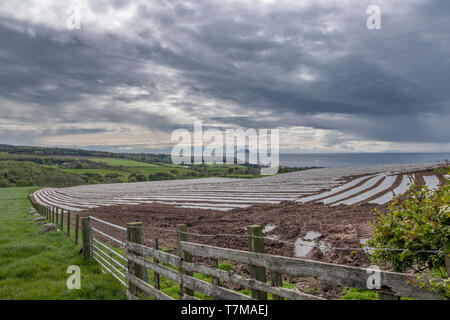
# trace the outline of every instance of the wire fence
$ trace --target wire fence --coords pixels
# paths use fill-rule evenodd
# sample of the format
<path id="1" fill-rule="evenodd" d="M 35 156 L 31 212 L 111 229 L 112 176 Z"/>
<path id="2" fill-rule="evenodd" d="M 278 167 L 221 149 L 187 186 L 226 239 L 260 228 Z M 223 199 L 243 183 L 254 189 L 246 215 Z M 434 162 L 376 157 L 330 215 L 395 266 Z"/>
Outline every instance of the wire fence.
<path id="1" fill-rule="evenodd" d="M 90 216 L 91 221 L 92 247 L 92 253 L 93 257 L 104 269 L 110 273 L 127 288 L 126 273 L 129 271 L 126 265 L 128 261 L 125 257 L 127 244 L 126 239 L 127 228 L 115 224 Z M 283 240 L 268 236 L 260 236 L 245 234 L 226 233 L 206 234 L 149 226 L 135 226 L 131 225 L 127 227 L 145 230 L 156 231 L 175 235 L 182 234 L 194 237 L 204 238 L 231 237 L 242 239 L 252 238 L 281 243 L 285 245 L 298 246 L 296 242 Z M 393 251 L 402 252 L 406 251 L 431 254 L 441 254 L 443 250 L 416 250 L 400 248 L 377 248 L 361 245 L 361 247 L 340 247 L 311 243 L 302 240 L 301 247 L 315 248 L 324 251 L 362 251 L 366 252 L 381 251 Z M 119 232 L 120 240 L 112 235 L 112 230 Z M 103 230 L 93 227 L 92 223 L 103 225 Z M 122 249 L 121 255 L 115 250 Z M 144 245 L 146 245 L 146 241 L 144 236 Z"/>
<path id="2" fill-rule="evenodd" d="M 92 258 L 97 261 L 100 265 L 123 285 L 128 289 L 128 284 L 126 280 L 126 274 L 128 271 L 128 266 L 127 268 L 128 261 L 125 257 L 126 243 L 125 234 L 126 236 L 126 228 L 104 221 L 94 217 L 90 217 L 90 227 L 92 254 Z M 121 235 L 121 240 L 118 239 L 112 236 L 110 229 L 118 229 Z M 106 228 L 105 232 L 93 227 L 93 222 L 101 224 Z M 119 245 L 119 250 L 122 249 L 122 253 L 117 252 L 117 245 Z M 96 237 L 96 234 L 100 235 L 102 237 Z"/>
<path id="3" fill-rule="evenodd" d="M 288 245 L 294 246 L 299 245 L 295 242 L 284 240 L 278 239 L 274 237 L 266 236 L 258 236 L 246 234 L 219 233 L 217 234 L 202 234 L 190 232 L 185 232 L 163 228 L 156 227 L 142 226 L 128 226 L 131 228 L 141 228 L 143 229 L 159 231 L 171 233 L 179 233 L 197 237 L 209 238 L 222 237 L 249 238 L 262 239 L 264 240 L 282 243 Z M 325 245 L 319 245 L 311 243 L 307 243 L 307 241 L 303 241 L 300 245 L 307 247 L 315 248 L 323 250 L 350 251 L 405 251 L 421 253 L 440 254 L 444 252 L 441 250 L 420 250 L 400 248 L 381 248 L 364 246 L 358 247 L 332 247 Z"/>
<path id="4" fill-rule="evenodd" d="M 256 248 L 256 243 L 260 240 L 276 241 L 295 246 L 295 242 L 248 234 L 221 233 L 217 234 L 205 234 L 185 231 L 186 225 L 177 226 L 176 230 L 164 228 L 138 225 L 129 225 L 125 228 L 90 216 L 92 222 L 101 224 L 108 230 L 101 231 L 96 228 L 91 227 L 91 232 L 96 232 L 108 242 L 110 246 L 93 238 L 92 249 L 94 259 L 99 262 L 103 269 L 110 273 L 128 289 L 126 294 L 134 299 L 138 299 L 133 292 L 138 288 L 151 296 L 171 298 L 160 290 L 159 273 L 175 282 L 179 281 L 180 289 L 180 298 L 184 297 L 184 289 L 188 288 L 192 292 L 185 294 L 193 296 L 194 289 L 220 299 L 229 295 L 222 296 L 218 293 L 240 294 L 221 288 L 219 277 L 224 281 L 239 282 L 251 286 L 253 282 L 244 282 L 244 275 L 234 276 L 228 272 L 216 271 L 219 259 L 234 260 L 239 264 L 248 263 L 250 253 L 267 253 Z M 275 270 L 282 270 L 286 276 L 296 277 L 305 275 L 319 278 L 340 285 L 363 286 L 368 282 L 354 281 L 355 273 L 360 278 L 366 280 L 367 271 L 371 269 L 349 267 L 344 265 L 334 264 L 331 270 L 318 262 L 306 260 L 296 260 L 269 254 L 254 256 L 251 265 L 279 267 Z M 172 255 L 151 248 L 142 244 L 143 230 L 151 230 L 173 234 L 177 234 L 178 241 L 179 255 Z M 246 239 L 253 244 L 250 252 L 246 252 L 219 247 L 207 246 L 187 240 L 187 235 L 209 239 L 213 237 L 233 237 L 241 239 Z M 406 291 L 408 274 L 400 274 L 401 278 L 400 285 L 393 290 L 382 294 L 394 298 L 402 293 L 422 295 L 426 297 L 429 292 L 423 293 Z M 194 263 L 193 256 L 185 256 L 186 252 L 190 254 L 196 254 L 210 263 L 214 267 Z M 192 271 L 212 276 L 211 283 L 194 278 Z M 123 243 L 125 257 L 116 252 L 111 246 Z M 383 276 L 390 277 L 386 282 L 394 286 L 396 274 L 387 272 Z M 165 263 L 176 262 L 173 269 L 158 265 L 157 259 L 161 259 Z M 355 248 L 329 247 L 328 250 L 364 250 L 368 248 Z M 271 277 L 279 277 L 278 282 L 282 283 L 282 274 L 277 271 L 269 270 Z M 110 233 L 112 229 L 120 231 L 121 239 L 114 238 Z M 152 271 L 154 286 L 149 285 L 148 269 Z M 304 266 L 298 270 L 290 267 L 294 261 Z M 437 254 L 442 250 L 415 250 L 422 252 Z M 272 294 L 282 292 L 286 292 L 285 288 L 272 289 Z M 398 248 L 372 248 L 380 250 L 406 250 Z M 266 284 L 265 271 L 263 279 L 259 279 L 261 287 Z M 330 280 L 328 272 L 340 279 Z M 143 269 L 142 276 L 137 270 L 137 264 Z M 212 248 L 211 252 L 205 251 L 201 248 Z M 141 258 L 135 256 L 136 252 L 140 252 Z M 307 271 L 305 263 L 309 266 L 311 271 Z M 191 272 L 190 278 L 186 270 Z M 291 299 L 292 292 L 288 292 Z M 311 245 L 320 249 L 322 247 Z M 261 232 L 261 226 L 257 226 Z M 129 242 L 125 239 L 134 240 Z"/>

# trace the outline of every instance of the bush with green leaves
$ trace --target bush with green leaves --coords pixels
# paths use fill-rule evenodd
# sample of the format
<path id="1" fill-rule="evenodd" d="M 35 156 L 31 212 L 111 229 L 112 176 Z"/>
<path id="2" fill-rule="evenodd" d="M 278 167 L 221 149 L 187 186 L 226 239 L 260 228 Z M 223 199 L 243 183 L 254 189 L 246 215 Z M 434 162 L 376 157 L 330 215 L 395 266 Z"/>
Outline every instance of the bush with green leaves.
<path id="1" fill-rule="evenodd" d="M 149 174 L 148 179 L 150 181 L 154 181 L 167 180 L 176 179 L 176 176 L 168 172 L 155 172 L 157 173 Z"/>
<path id="2" fill-rule="evenodd" d="M 450 299 L 450 285 L 445 262 L 445 256 L 450 248 L 450 197 L 449 192 L 450 182 L 447 178 L 445 183 L 437 190 L 432 191 L 425 186 L 419 186 L 415 181 L 406 195 L 395 198 L 388 208 L 387 214 L 375 209 L 375 220 L 371 224 L 374 228 L 374 238 L 368 241 L 366 245 L 376 249 L 371 251 L 370 257 L 373 263 L 387 262 L 391 264 L 394 270 L 398 272 L 405 272 L 412 270 L 418 274 L 418 279 L 422 278 L 425 273 L 430 276 L 423 282 L 416 282 L 420 287 L 431 288 L 438 292 L 446 299 Z M 403 250 L 380 250 L 383 248 L 405 249 Z M 449 173 L 450 166 L 442 170 Z"/>
<path id="3" fill-rule="evenodd" d="M 419 274 L 426 270 L 435 271 L 445 269 L 444 249 L 448 247 L 450 235 L 450 199 L 449 190 L 450 184 L 448 179 L 445 184 L 435 191 L 430 190 L 425 186 L 418 186 L 415 181 L 406 196 L 396 197 L 389 207 L 387 214 L 375 209 L 375 221 L 371 224 L 374 228 L 374 238 L 368 241 L 368 246 L 375 248 L 391 248 L 406 249 L 401 251 L 385 250 L 374 250 L 371 255 L 372 262 L 390 262 L 395 271 L 404 272 L 412 269 Z M 424 250 L 442 250 L 438 253 L 423 252 Z"/>
<path id="4" fill-rule="evenodd" d="M 128 182 L 143 182 L 148 180 L 146 176 L 141 172 L 132 172 L 128 177 Z"/>
<path id="5" fill-rule="evenodd" d="M 8 161 L 0 161 L 0 188 L 9 187 L 40 186 L 63 187 L 82 184 L 82 179 L 77 175 L 66 172 L 56 168 L 49 168 L 32 162 L 7 160 Z"/>

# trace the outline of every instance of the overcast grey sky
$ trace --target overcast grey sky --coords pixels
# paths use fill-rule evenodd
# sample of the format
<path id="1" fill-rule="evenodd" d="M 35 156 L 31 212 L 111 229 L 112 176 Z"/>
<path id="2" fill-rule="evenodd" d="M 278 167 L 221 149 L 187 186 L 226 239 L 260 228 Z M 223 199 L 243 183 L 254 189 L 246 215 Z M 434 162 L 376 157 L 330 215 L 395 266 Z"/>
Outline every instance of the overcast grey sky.
<path id="1" fill-rule="evenodd" d="M 313 152 L 372 151 L 450 151 L 450 0 L 322 0 L 272 1 L 239 0 L 153 1 L 101 0 L 81 1 L 81 30 L 67 29 L 67 20 L 72 14 L 68 8 L 77 1 L 59 0 L 0 0 L 0 143 L 90 147 L 102 146 L 115 151 L 156 150 L 169 148 L 172 129 L 191 128 L 194 120 L 203 120 L 205 126 L 221 128 L 280 128 L 281 151 Z M 381 7 L 381 30 L 368 30 L 366 9 L 372 3 Z"/>

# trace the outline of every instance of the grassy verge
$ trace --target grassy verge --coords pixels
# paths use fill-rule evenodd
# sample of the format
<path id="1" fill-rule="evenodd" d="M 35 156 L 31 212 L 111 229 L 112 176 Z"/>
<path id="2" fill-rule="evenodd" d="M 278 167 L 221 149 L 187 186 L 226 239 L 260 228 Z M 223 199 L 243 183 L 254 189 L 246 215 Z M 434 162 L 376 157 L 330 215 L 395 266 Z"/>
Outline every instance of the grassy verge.
<path id="1" fill-rule="evenodd" d="M 78 253 L 78 248 L 74 245 L 73 240 L 61 232 L 51 232 L 44 234 L 39 234 L 40 227 L 34 222 L 34 217 L 27 214 L 29 206 L 27 195 L 33 189 L 29 188 L 6 188 L 0 190 L 0 299 L 125 299 L 124 288 L 110 275 L 102 273 L 98 264 L 93 261 L 84 261 Z M 66 284 L 67 279 L 70 275 L 66 273 L 67 267 L 71 265 L 78 265 L 81 270 L 81 290 L 68 290 Z"/>

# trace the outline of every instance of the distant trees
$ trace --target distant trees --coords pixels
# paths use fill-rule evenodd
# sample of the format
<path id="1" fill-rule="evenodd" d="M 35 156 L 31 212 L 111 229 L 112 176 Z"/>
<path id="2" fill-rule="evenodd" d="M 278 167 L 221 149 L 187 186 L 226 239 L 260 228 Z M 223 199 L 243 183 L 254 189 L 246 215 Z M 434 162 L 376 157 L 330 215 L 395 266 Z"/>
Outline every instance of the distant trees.
<path id="1" fill-rule="evenodd" d="M 281 166 L 283 167 L 279 167 L 278 173 L 285 173 L 298 171 L 302 171 L 315 168 L 321 168 L 319 167 L 289 167 Z"/>
<path id="2" fill-rule="evenodd" d="M 150 181 L 154 181 L 167 180 L 176 179 L 177 177 L 177 176 L 171 173 L 167 172 L 155 172 L 157 173 L 149 174 L 148 179 Z"/>
<path id="3" fill-rule="evenodd" d="M 128 176 L 128 182 L 143 182 L 148 180 L 146 176 L 141 172 L 134 172 Z"/>
<path id="4" fill-rule="evenodd" d="M 112 173 L 104 175 L 98 172 L 85 172 L 81 174 L 71 173 L 58 168 L 51 168 L 31 162 L 6 160 L 8 161 L 0 161 L 0 188 L 13 187 L 38 186 L 65 187 L 87 184 L 112 183 L 119 183 L 128 182 L 127 178 L 117 173 Z M 136 181 L 146 181 L 147 177 L 141 173 L 135 174 Z"/>
<path id="5" fill-rule="evenodd" d="M 82 180 L 79 176 L 65 172 L 61 170 L 45 167 L 29 162 L 20 162 L 7 160 L 9 161 L 0 161 L 0 187 L 21 187 L 38 185 L 43 186 L 61 187 L 82 184 Z"/>
<path id="6" fill-rule="evenodd" d="M 17 146 L 0 144 L 0 153 L 5 152 L 11 154 L 21 155 L 38 156 L 36 161 L 43 161 L 38 158 L 58 155 L 63 156 L 82 156 L 99 157 L 118 158 L 127 159 L 149 163 L 164 163 L 168 164 L 172 163 L 170 154 L 157 154 L 135 153 L 118 153 L 99 151 L 84 150 L 80 149 L 62 148 L 37 147 L 33 146 Z M 27 161 L 31 161 L 29 158 Z"/>

